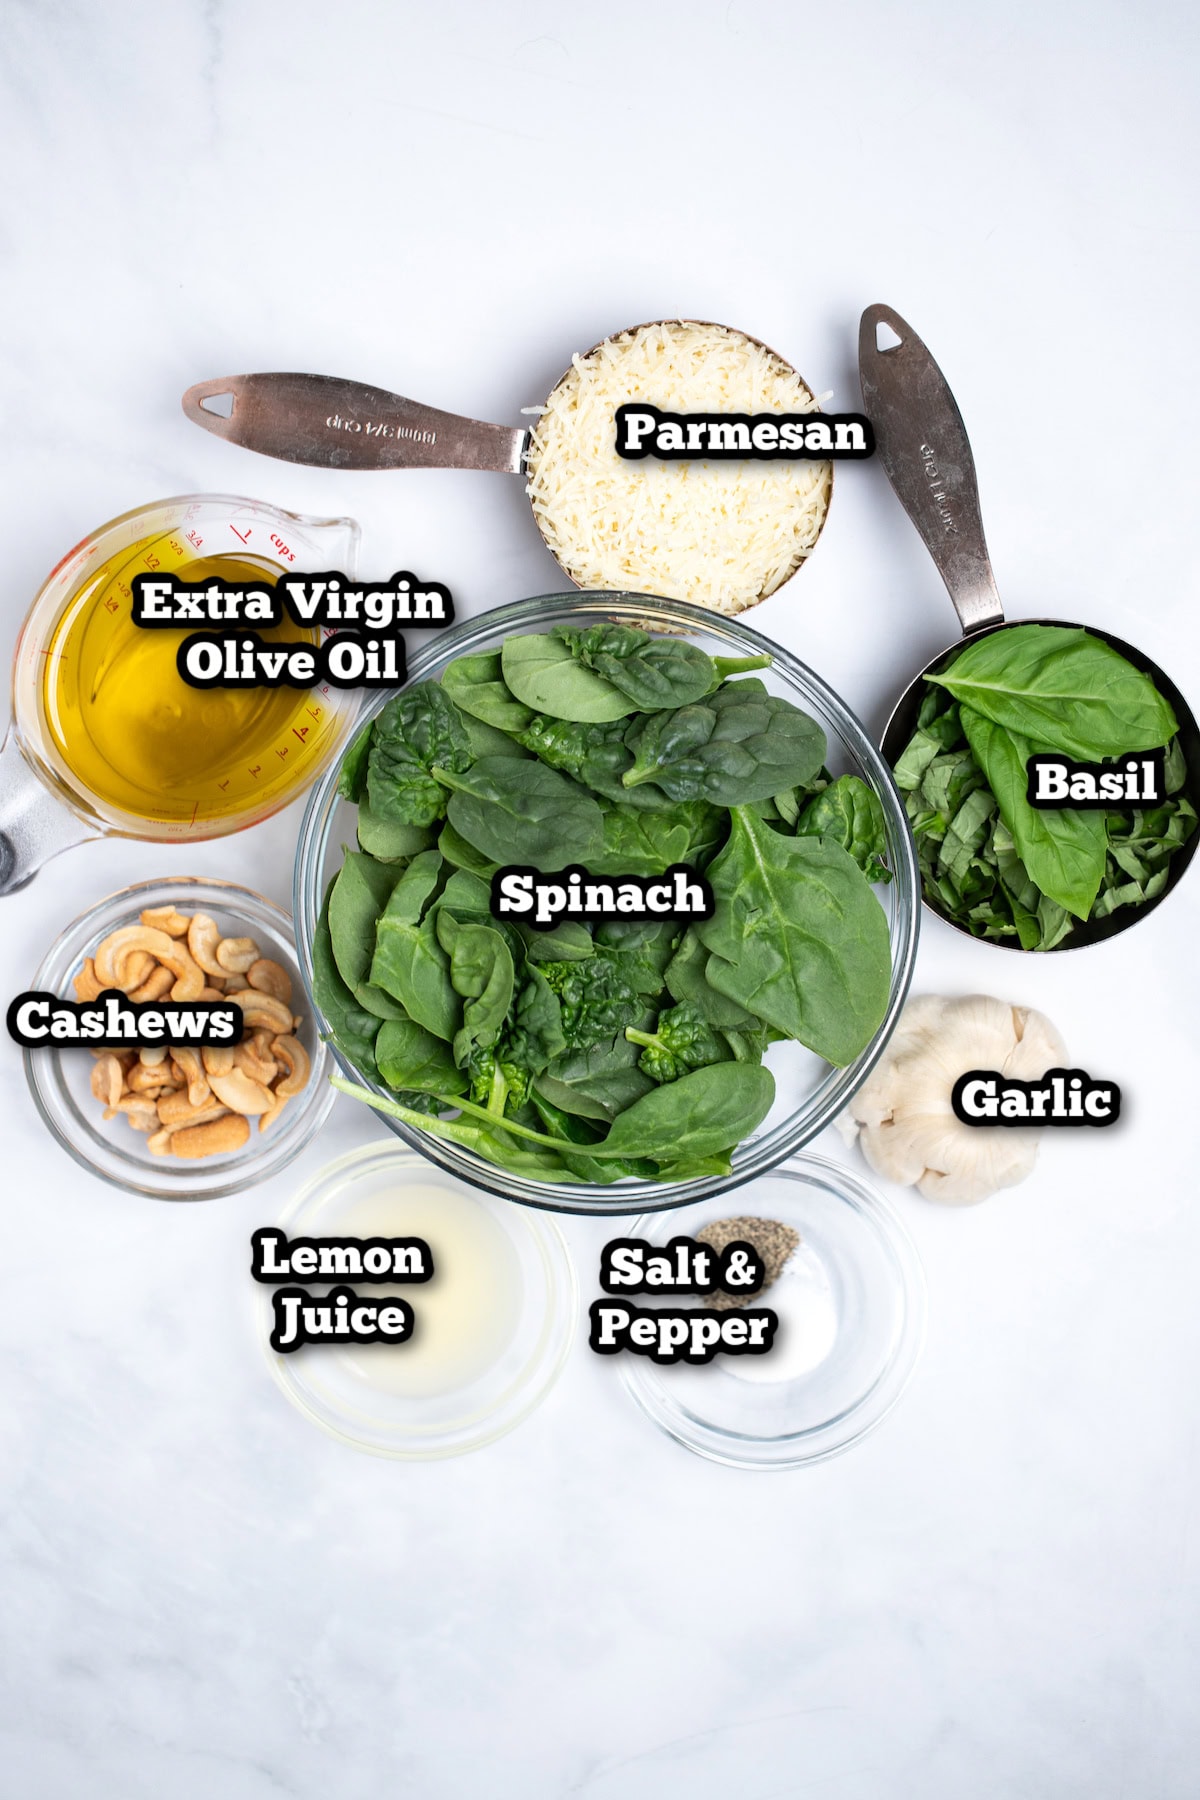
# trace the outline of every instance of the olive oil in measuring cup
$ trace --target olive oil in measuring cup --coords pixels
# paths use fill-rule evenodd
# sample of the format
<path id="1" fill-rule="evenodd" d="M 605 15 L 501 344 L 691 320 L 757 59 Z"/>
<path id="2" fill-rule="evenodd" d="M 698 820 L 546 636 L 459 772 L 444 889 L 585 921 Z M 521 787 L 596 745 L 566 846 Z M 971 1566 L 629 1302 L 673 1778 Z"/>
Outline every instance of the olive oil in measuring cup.
<path id="1" fill-rule="evenodd" d="M 354 520 L 306 518 L 253 500 L 200 494 L 160 501 L 121 516 L 89 535 L 57 565 L 35 598 L 21 630 L 13 665 L 13 722 L 0 755 L 0 895 L 23 886 L 47 858 L 90 837 L 115 833 L 156 841 L 187 841 L 223 835 L 262 820 L 299 795 L 343 748 L 359 710 L 359 693 L 328 688 L 239 690 L 193 689 L 177 673 L 176 652 L 190 630 L 144 630 L 132 622 L 133 578 L 140 573 L 176 575 L 192 583 L 219 578 L 244 587 L 285 573 L 338 569 L 354 575 L 359 532 Z M 316 641 L 316 634 L 289 623 L 260 633 L 265 642 Z"/>
<path id="2" fill-rule="evenodd" d="M 63 761 L 102 805 L 149 819 L 208 826 L 293 793 L 315 767 L 332 725 L 332 710 L 318 692 L 291 688 L 231 690 L 191 688 L 178 673 L 175 653 L 193 628 L 143 630 L 132 620 L 132 578 L 140 573 L 184 571 L 188 581 L 218 580 L 243 587 L 274 578 L 279 568 L 245 555 L 191 553 L 181 533 L 146 537 L 86 581 L 68 603 L 46 651 L 42 701 L 47 728 Z M 318 641 L 318 633 L 287 623 L 259 628 L 264 642 Z"/>

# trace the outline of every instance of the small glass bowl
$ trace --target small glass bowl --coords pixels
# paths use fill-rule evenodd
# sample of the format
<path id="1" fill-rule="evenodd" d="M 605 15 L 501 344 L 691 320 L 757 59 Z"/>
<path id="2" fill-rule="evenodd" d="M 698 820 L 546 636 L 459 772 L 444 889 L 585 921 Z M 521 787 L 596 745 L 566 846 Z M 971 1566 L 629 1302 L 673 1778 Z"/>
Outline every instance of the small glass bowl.
<path id="1" fill-rule="evenodd" d="M 644 1357 L 622 1353 L 624 1384 L 641 1410 L 669 1437 L 706 1459 L 742 1469 L 792 1469 L 842 1453 L 877 1427 L 896 1403 L 913 1372 L 924 1338 L 926 1303 L 924 1275 L 915 1248 L 897 1216 L 871 1188 L 839 1163 L 813 1156 L 776 1169 L 725 1205 L 708 1200 L 671 1215 L 648 1214 L 631 1224 L 628 1235 L 660 1245 L 732 1215 L 760 1217 L 793 1227 L 801 1239 L 777 1281 L 747 1303 L 778 1311 L 781 1323 L 772 1350 L 763 1358 L 716 1356 L 705 1365 L 657 1365 Z M 792 1311 L 811 1332 L 809 1345 L 788 1343 Z M 771 1362 L 786 1369 L 788 1357 L 797 1373 L 769 1380 Z M 653 1305 L 648 1295 L 638 1295 L 638 1306 Z"/>
<path id="2" fill-rule="evenodd" d="M 410 663 L 410 682 L 439 678 L 446 665 L 457 656 L 497 649 L 514 632 L 547 632 L 559 624 L 584 627 L 605 621 L 685 636 L 713 655 L 770 654 L 773 664 L 760 673 L 768 689 L 786 697 L 821 723 L 828 740 L 827 762 L 833 774 L 857 774 L 880 797 L 892 882 L 875 890 L 888 920 L 892 968 L 888 1008 L 872 1041 L 849 1067 L 835 1068 L 794 1042 L 773 1045 L 765 1059 L 777 1082 L 777 1099 L 763 1126 L 734 1153 L 731 1174 L 672 1183 L 627 1178 L 610 1186 L 546 1182 L 506 1172 L 454 1143 L 380 1113 L 381 1122 L 443 1169 L 494 1193 L 532 1205 L 583 1214 L 623 1214 L 682 1205 L 739 1186 L 787 1158 L 829 1124 L 868 1075 L 887 1043 L 907 994 L 915 958 L 920 915 L 918 870 L 908 823 L 891 774 L 865 730 L 843 701 L 812 671 L 786 651 L 736 619 L 680 602 L 627 593 L 572 593 L 538 597 L 487 613 L 484 617 L 434 636 Z M 337 794 L 339 769 L 331 766 L 313 788 L 300 830 L 293 892 L 299 962 L 311 1001 L 312 946 L 326 887 L 341 864 L 341 845 L 354 842 L 354 812 Z M 364 708 L 363 721 L 374 718 L 393 695 L 385 691 Z M 351 1079 L 372 1086 L 334 1050 L 335 1059 Z"/>
<path id="3" fill-rule="evenodd" d="M 277 1222 L 289 1237 L 362 1235 L 349 1227 L 351 1210 L 402 1184 L 453 1191 L 504 1237 L 512 1255 L 492 1262 L 508 1261 L 513 1322 L 510 1334 L 486 1366 L 472 1371 L 463 1384 L 425 1393 L 391 1391 L 362 1375 L 367 1357 L 406 1357 L 419 1338 L 424 1284 L 392 1287 L 365 1283 L 355 1289 L 365 1298 L 400 1293 L 412 1304 L 417 1321 L 412 1345 L 350 1348 L 309 1344 L 283 1355 L 271 1348 L 274 1286 L 258 1287 L 257 1320 L 260 1340 L 274 1378 L 297 1410 L 342 1442 L 375 1455 L 402 1460 L 431 1460 L 469 1453 L 509 1433 L 538 1406 L 558 1378 L 572 1344 L 578 1316 L 578 1289 L 573 1265 L 558 1226 L 544 1216 L 506 1204 L 431 1169 L 425 1159 L 407 1147 L 389 1142 L 364 1146 L 330 1163 L 301 1189 Z M 402 1222 L 395 1227 L 371 1225 L 371 1235 L 426 1236 L 434 1259 L 434 1282 L 438 1279 L 439 1246 L 435 1233 Z M 330 1285 L 304 1283 L 316 1296 Z"/>
<path id="4" fill-rule="evenodd" d="M 279 961 L 293 978 L 293 1007 L 303 1015 L 298 1035 L 311 1060 L 309 1080 L 266 1134 L 252 1120 L 250 1141 L 239 1151 L 191 1161 L 150 1154 L 145 1138 L 119 1117 L 107 1122 L 89 1086 L 94 1060 L 86 1046 L 26 1048 L 23 1054 L 28 1085 L 39 1112 L 56 1139 L 78 1164 L 111 1183 L 151 1198 L 184 1201 L 218 1198 L 249 1188 L 279 1172 L 305 1148 L 329 1113 L 334 1095 L 328 1081 L 329 1058 L 299 976 L 291 919 L 282 909 L 253 890 L 215 879 L 186 878 L 140 882 L 100 901 L 61 933 L 38 969 L 30 988 L 73 999 L 72 979 L 110 932 L 138 922 L 143 909 L 172 905 L 185 912 L 211 913 L 226 936 L 253 936 L 264 956 Z"/>

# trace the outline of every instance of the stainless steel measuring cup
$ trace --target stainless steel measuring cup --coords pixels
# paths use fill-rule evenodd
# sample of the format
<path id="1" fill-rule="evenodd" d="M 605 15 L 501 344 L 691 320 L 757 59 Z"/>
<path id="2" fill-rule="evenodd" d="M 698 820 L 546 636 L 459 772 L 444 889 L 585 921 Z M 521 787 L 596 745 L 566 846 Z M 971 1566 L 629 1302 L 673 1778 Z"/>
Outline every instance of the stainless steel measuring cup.
<path id="1" fill-rule="evenodd" d="M 23 623 L 14 654 L 11 722 L 0 755 L 0 896 L 22 887 L 49 858 L 77 843 L 101 836 L 125 836 L 160 842 L 190 842 L 234 832 L 267 817 L 295 798 L 343 747 L 362 703 L 359 690 L 314 690 L 303 726 L 304 741 L 277 745 L 255 779 L 256 795 L 236 812 L 225 812 L 198 790 L 180 816 L 156 818 L 124 811 L 97 795 L 70 764 L 48 718 L 54 658 L 62 654 L 59 626 L 85 608 L 100 607 L 115 615 L 130 606 L 132 575 L 155 570 L 191 578 L 196 566 L 221 553 L 258 566 L 272 577 L 288 569 L 314 572 L 333 567 L 354 574 L 360 530 L 354 520 L 306 518 L 260 502 L 223 495 L 187 495 L 136 508 L 90 533 L 59 562 L 35 597 Z"/>
<path id="2" fill-rule="evenodd" d="M 441 411 L 396 394 L 348 379 L 300 373 L 256 373 L 219 378 L 195 383 L 182 397 L 183 410 L 191 421 L 229 442 L 284 461 L 340 470 L 457 469 L 524 475 L 533 426 L 511 428 Z M 626 328 L 603 340 L 583 355 L 584 362 L 613 340 L 657 326 L 712 324 L 697 320 L 661 320 Z M 758 339 L 740 331 L 735 334 L 763 348 L 815 395 L 815 391 L 785 358 Z M 532 505 L 537 526 L 569 581 L 575 578 L 557 556 Z M 788 581 L 810 559 L 815 541 L 783 579 Z M 831 462 L 826 515 L 831 498 L 834 466 Z M 568 369 L 551 391 L 550 399 L 571 373 Z"/>
<path id="3" fill-rule="evenodd" d="M 946 380 L 924 343 L 901 316 L 888 306 L 874 303 L 862 313 L 859 338 L 859 368 L 865 410 L 874 428 L 878 459 L 946 584 L 967 642 L 1019 624 L 1078 626 L 1078 622 L 1052 618 L 1006 621 L 993 576 L 983 530 L 973 456 L 962 417 Z M 1114 634 L 1088 624 L 1085 628 L 1149 676 L 1174 709 L 1188 772 L 1185 790 L 1194 805 L 1200 805 L 1200 727 L 1178 688 L 1155 662 Z M 1154 909 L 1178 883 L 1196 851 L 1200 834 L 1196 831 L 1171 859 L 1169 876 L 1161 895 L 1138 906 L 1121 909 L 1100 921 L 1077 923 L 1059 949 L 1080 948 L 1118 934 Z M 893 768 L 915 731 L 927 675 L 941 671 L 962 649 L 960 641 L 932 658 L 907 686 L 892 711 L 881 745 L 886 762 Z M 925 906 L 967 935 L 972 935 L 924 893 Z M 1020 949 L 1016 941 L 987 939 L 1003 948 Z"/>

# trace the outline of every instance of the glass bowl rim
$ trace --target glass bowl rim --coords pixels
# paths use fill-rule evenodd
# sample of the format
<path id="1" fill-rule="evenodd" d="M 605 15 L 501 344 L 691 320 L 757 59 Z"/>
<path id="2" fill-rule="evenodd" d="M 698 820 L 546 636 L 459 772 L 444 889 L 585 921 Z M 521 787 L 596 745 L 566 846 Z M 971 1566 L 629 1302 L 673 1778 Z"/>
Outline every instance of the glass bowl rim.
<path id="1" fill-rule="evenodd" d="M 541 594 L 489 611 L 438 632 L 411 657 L 405 687 L 377 691 L 359 717 L 360 730 L 393 698 L 447 660 L 476 652 L 485 642 L 534 623 L 556 608 L 582 620 L 591 613 L 610 614 L 614 603 L 640 618 L 661 620 L 664 628 L 719 636 L 724 631 L 738 644 L 767 655 L 793 686 L 810 692 L 835 723 L 840 737 L 869 775 L 890 826 L 889 847 L 898 849 L 893 872 L 897 911 L 889 1003 L 873 1041 L 852 1066 L 831 1070 L 817 1091 L 827 1095 L 811 1123 L 797 1127 L 786 1120 L 746 1144 L 731 1173 L 672 1184 L 633 1180 L 605 1187 L 543 1182 L 505 1173 L 455 1145 L 380 1112 L 379 1117 L 388 1129 L 443 1170 L 508 1200 L 580 1216 L 619 1216 L 682 1206 L 737 1187 L 785 1161 L 827 1125 L 867 1077 L 887 1045 L 908 994 L 915 964 L 921 917 L 919 871 L 908 821 L 890 770 L 859 719 L 825 681 L 789 651 L 744 624 L 742 615 L 728 616 L 689 603 L 619 590 L 570 591 Z M 298 965 L 312 1011 L 323 1018 L 313 996 L 311 946 L 323 897 L 328 832 L 337 801 L 338 768 L 331 764 L 311 788 L 298 835 L 293 890 Z M 331 1042 L 328 1047 L 338 1067 L 352 1080 L 370 1086 Z"/>

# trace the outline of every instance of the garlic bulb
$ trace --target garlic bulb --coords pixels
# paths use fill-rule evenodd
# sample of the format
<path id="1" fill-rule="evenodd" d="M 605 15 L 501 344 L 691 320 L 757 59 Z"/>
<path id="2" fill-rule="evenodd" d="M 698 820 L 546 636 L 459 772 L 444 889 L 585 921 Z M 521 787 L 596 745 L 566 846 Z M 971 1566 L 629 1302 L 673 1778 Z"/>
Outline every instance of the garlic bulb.
<path id="1" fill-rule="evenodd" d="M 1035 1164 L 1039 1136 L 1037 1129 L 966 1126 L 955 1116 L 950 1099 L 958 1077 L 974 1069 L 990 1070 L 1029 1081 L 1067 1063 L 1067 1051 L 1054 1025 L 1040 1012 L 979 995 L 957 998 L 928 995 L 909 1000 L 881 1061 L 837 1122 L 845 1141 L 857 1141 L 874 1171 L 903 1185 L 915 1185 L 928 1199 L 955 1204 L 975 1203 L 1026 1178 Z"/>

